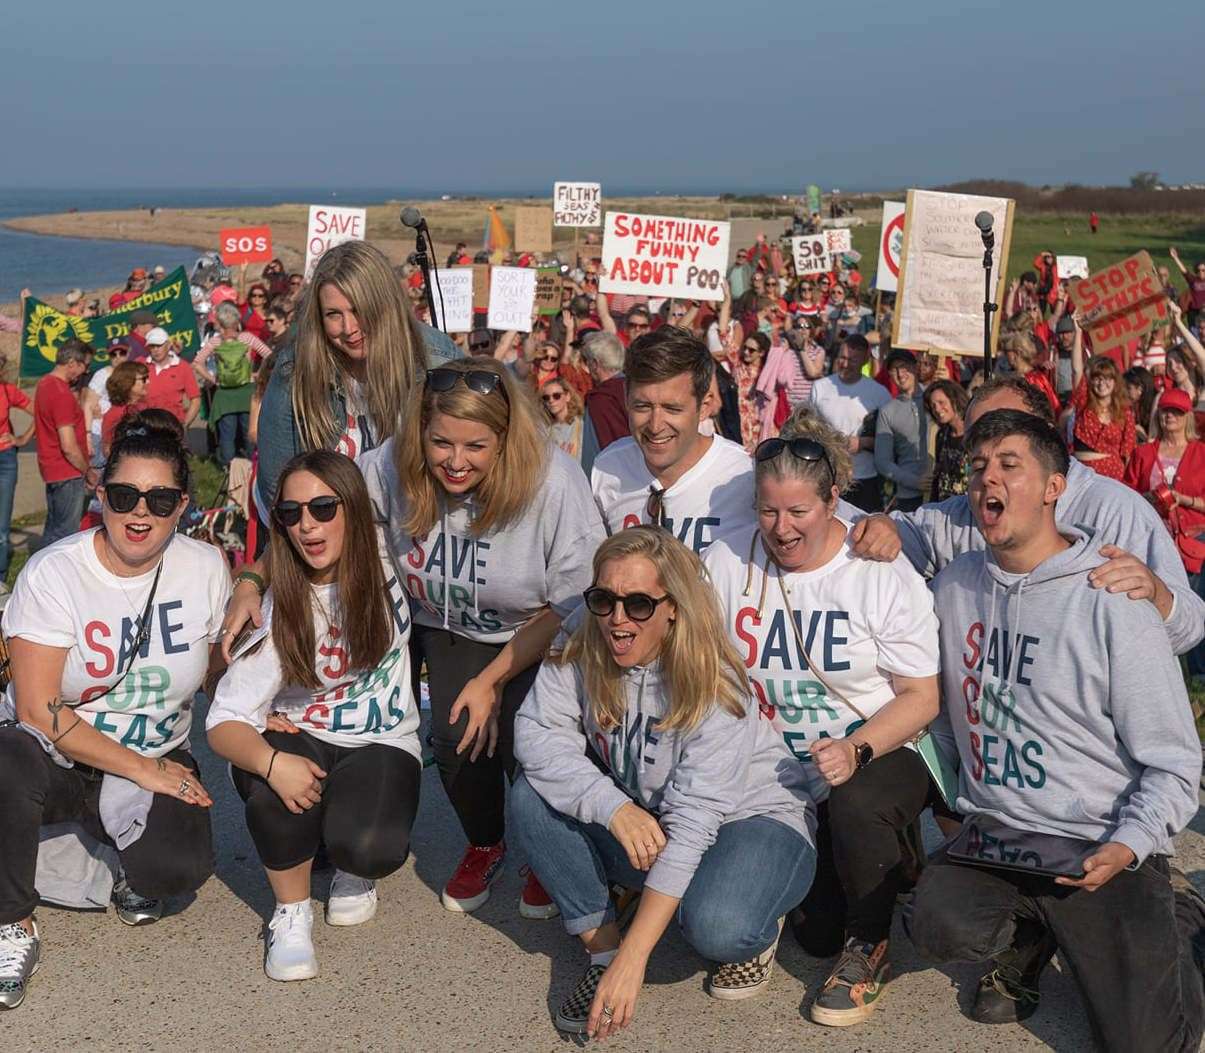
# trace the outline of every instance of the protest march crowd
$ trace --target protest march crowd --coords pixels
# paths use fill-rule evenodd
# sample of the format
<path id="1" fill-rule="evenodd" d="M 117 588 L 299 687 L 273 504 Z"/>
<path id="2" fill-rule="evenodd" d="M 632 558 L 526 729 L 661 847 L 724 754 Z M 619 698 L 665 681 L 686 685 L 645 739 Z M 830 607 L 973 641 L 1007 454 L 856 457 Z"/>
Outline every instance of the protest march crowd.
<path id="1" fill-rule="evenodd" d="M 378 882 L 407 861 L 427 745 L 467 844 L 440 897 L 449 912 L 475 912 L 515 848 L 528 870 L 518 911 L 534 923 L 556 917 L 582 946 L 580 976 L 554 1017 L 557 1029 L 602 1038 L 634 1025 L 648 957 L 673 919 L 709 967 L 709 996 L 744 1000 L 767 987 L 783 929 L 832 969 L 807 1010 L 817 1025 L 856 1026 L 877 1009 L 889 978 L 894 915 L 925 960 L 985 962 L 971 1013 L 981 1023 L 1022 1022 L 1040 1009 L 1042 975 L 1056 953 L 1081 994 L 1096 1044 L 1107 1050 L 1198 1050 L 1205 1021 L 1205 901 L 1172 861 L 1172 840 L 1196 815 L 1203 757 L 1183 672 L 1205 676 L 1205 448 L 1196 433 L 1205 401 L 1205 262 L 1125 368 L 1093 351 L 1050 253 L 1008 289 L 994 368 L 891 347 L 891 297 L 867 292 L 855 261 L 837 256 L 828 272 L 797 276 L 790 255 L 765 238 L 738 252 L 711 301 L 599 292 L 601 259 L 583 253 L 561 268 L 561 308 L 522 329 L 442 333 L 427 304 L 424 271 L 356 240 L 328 249 L 307 279 L 272 260 L 254 282 L 203 259 L 190 277 L 203 340 L 189 361 L 152 311 L 136 311 L 101 369 L 89 373 L 95 347 L 68 339 L 32 399 L 8 383 L 0 423 L 0 564 L 6 569 L 17 449 L 35 434 L 47 498 L 46 544 L 25 563 L 2 615 L 11 679 L 0 719 L 0 1008 L 20 1006 L 39 961 L 38 903 L 115 909 L 129 926 L 157 921 L 165 899 L 196 891 L 214 871 L 210 794 L 188 747 L 196 692 L 210 696 L 203 732 L 229 769 L 277 906 L 267 924 L 265 973 L 276 981 L 316 978 L 311 872 L 333 868 L 325 922 L 350 927 L 375 916 Z M 186 532 L 191 480 L 185 428 L 202 418 L 232 487 L 239 468 L 251 516 L 238 558 Z M 948 840 L 926 854 L 919 822 L 928 809 Z M 8 409 L 30 406 L 35 424 L 14 436 Z M 158 277 L 138 269 L 111 309 Z M 73 291 L 67 312 L 100 311 Z M 427 695 L 430 729 L 421 741 L 419 699 Z M 460 244 L 448 267 L 475 262 Z M 494 261 L 534 267 L 534 253 Z"/>

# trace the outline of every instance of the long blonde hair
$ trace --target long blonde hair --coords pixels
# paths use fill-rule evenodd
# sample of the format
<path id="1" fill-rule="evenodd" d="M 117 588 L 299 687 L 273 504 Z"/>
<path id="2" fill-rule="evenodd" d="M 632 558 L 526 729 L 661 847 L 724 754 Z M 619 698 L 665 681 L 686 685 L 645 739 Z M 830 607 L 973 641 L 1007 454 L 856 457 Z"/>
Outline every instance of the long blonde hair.
<path id="1" fill-rule="evenodd" d="M 334 285 L 351 303 L 363 334 L 366 366 L 365 394 L 372 423 L 380 440 L 396 431 L 400 411 L 425 367 L 425 352 L 422 334 L 385 254 L 366 242 L 352 241 L 331 248 L 319 259 L 310 285 L 297 311 L 298 324 L 291 395 L 294 417 L 304 450 L 333 447 L 346 423 L 335 419 L 331 403 L 331 391 L 342 389 L 349 374 L 342 354 L 332 347 L 325 336 L 319 292 L 324 285 Z"/>
<path id="2" fill-rule="evenodd" d="M 668 532 L 658 527 L 644 525 L 625 529 L 603 541 L 593 558 L 593 580 L 597 583 L 604 563 L 633 556 L 647 559 L 656 569 L 658 581 L 677 609 L 659 654 L 669 709 L 657 726 L 659 731 L 692 731 L 717 705 L 736 717 L 744 717 L 750 689 L 743 663 L 729 639 L 717 597 L 698 556 Z M 598 618 L 588 612 L 563 649 L 548 659 L 557 663 L 579 665 L 593 718 L 606 730 L 621 724 L 626 710 L 621 668 L 613 660 Z"/>
<path id="3" fill-rule="evenodd" d="M 440 414 L 485 425 L 500 438 L 499 456 L 474 492 L 477 508 L 471 529 L 478 536 L 514 521 L 527 509 L 545 479 L 549 447 L 547 427 L 530 391 L 515 381 L 508 368 L 491 359 L 471 358 L 446 362 L 439 367 L 463 373 L 478 371 L 496 374 L 500 379 L 498 388 L 484 396 L 460 381 L 447 391 L 435 391 L 423 384 L 412 391 L 394 445 L 395 466 L 406 504 L 406 516 L 401 527 L 413 536 L 423 537 L 439 519 L 442 489 L 427 467 L 423 437 L 432 416 Z"/>

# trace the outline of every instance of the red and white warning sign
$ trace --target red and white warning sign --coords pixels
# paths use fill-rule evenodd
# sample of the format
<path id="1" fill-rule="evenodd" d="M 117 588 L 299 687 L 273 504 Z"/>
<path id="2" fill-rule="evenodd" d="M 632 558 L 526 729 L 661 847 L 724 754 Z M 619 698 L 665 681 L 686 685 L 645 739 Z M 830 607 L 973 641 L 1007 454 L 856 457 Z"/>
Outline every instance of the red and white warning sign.
<path id="1" fill-rule="evenodd" d="M 885 292 L 897 292 L 899 271 L 904 237 L 905 204 L 897 202 L 883 202 L 883 209 L 881 235 L 875 285 L 877 290 Z"/>

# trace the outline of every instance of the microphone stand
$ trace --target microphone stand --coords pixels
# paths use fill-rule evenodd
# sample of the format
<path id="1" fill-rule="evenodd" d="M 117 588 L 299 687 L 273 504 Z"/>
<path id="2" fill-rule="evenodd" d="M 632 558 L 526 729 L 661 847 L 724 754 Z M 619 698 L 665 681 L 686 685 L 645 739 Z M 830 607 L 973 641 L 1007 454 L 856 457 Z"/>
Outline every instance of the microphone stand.
<path id="1" fill-rule="evenodd" d="M 425 295 L 432 327 L 437 327 L 438 323 L 431 281 L 431 266 L 424 239 L 424 233 L 428 242 L 430 237 L 426 230 L 426 223 L 423 219 L 416 228 L 416 240 L 415 259 L 423 274 Z"/>
<path id="2" fill-rule="evenodd" d="M 991 379 L 992 370 L 991 337 L 992 323 L 992 314 L 998 310 L 998 305 L 992 301 L 992 285 L 991 278 L 993 262 L 993 246 L 985 244 L 985 250 L 983 258 L 985 296 L 983 307 L 984 317 L 983 356 L 985 380 Z"/>

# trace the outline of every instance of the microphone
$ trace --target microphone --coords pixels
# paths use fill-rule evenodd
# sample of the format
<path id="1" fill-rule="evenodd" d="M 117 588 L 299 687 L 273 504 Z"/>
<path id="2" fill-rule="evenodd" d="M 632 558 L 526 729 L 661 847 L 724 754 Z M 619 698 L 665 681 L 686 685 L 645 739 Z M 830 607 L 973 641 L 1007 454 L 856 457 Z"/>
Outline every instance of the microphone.
<path id="1" fill-rule="evenodd" d="M 992 214 L 985 210 L 978 213 L 975 217 L 974 221 L 980 232 L 985 249 L 990 251 L 994 248 L 993 218 Z"/>
<path id="2" fill-rule="evenodd" d="M 401 210 L 400 219 L 401 223 L 406 226 L 416 230 L 422 229 L 426 226 L 426 222 L 419 209 L 413 206 L 407 206 Z M 989 228 L 990 226 L 990 215 L 989 217 Z"/>

